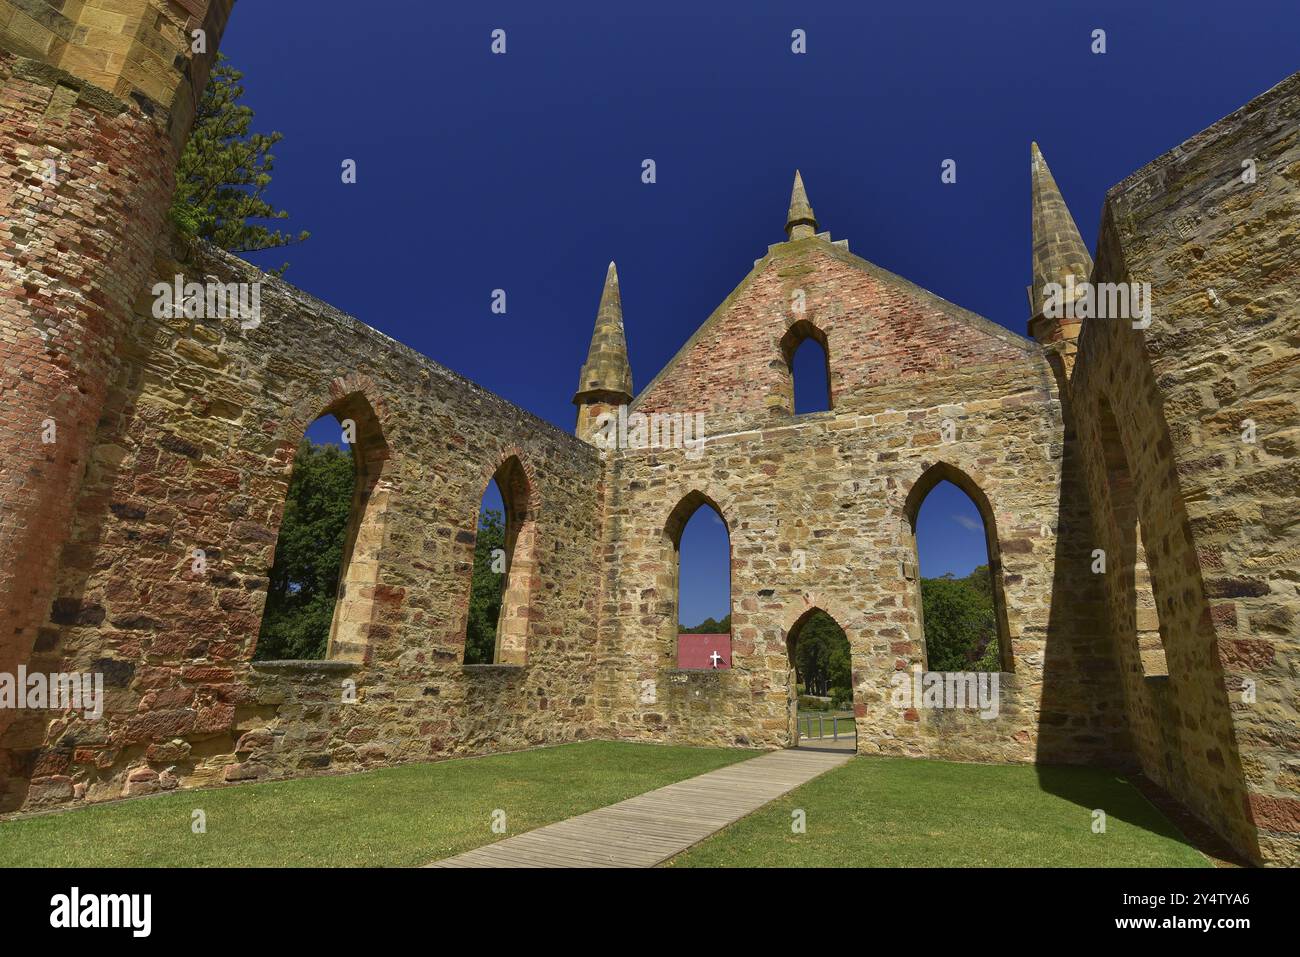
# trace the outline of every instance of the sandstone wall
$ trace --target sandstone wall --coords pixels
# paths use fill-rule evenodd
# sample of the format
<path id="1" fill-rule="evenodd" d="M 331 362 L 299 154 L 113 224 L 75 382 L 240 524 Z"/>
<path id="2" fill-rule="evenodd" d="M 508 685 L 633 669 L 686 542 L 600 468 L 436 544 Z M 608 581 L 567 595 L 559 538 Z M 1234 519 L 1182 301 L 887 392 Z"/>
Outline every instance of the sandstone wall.
<path id="1" fill-rule="evenodd" d="M 607 492 L 606 584 L 601 625 L 603 668 L 597 701 L 617 736 L 780 748 L 790 743 L 788 633 L 807 609 L 818 606 L 835 618 L 850 639 L 860 751 L 979 760 L 1122 761 L 1126 746 L 1104 632 L 1076 627 L 1065 604 L 1097 600 L 1088 582 L 1054 591 L 1060 552 L 1078 553 L 1081 511 L 1074 509 L 1058 538 L 1065 434 L 1053 375 L 1039 348 L 818 240 L 808 239 L 777 246 L 632 407 L 643 412 L 705 411 L 707 443 L 695 460 L 684 450 L 621 450 L 611 455 Z M 917 562 L 907 499 L 920 481 L 928 486 L 941 462 L 962 474 L 987 501 L 996 529 L 1012 671 L 1001 675 L 1000 715 L 989 721 L 969 712 L 899 709 L 890 703 L 890 676 L 924 663 Z M 676 670 L 677 588 L 673 533 L 689 508 L 706 500 L 720 511 L 731 535 L 732 670 L 704 673 Z M 788 410 L 789 376 L 779 345 L 791 323 L 803 320 L 827 331 L 835 406 L 830 412 L 792 417 Z M 796 318 L 789 311 L 792 288 L 804 289 L 806 311 Z"/>
<path id="2" fill-rule="evenodd" d="M 164 788 L 342 769 L 571 740 L 592 732 L 600 459 L 595 450 L 326 305 L 222 253 L 204 247 L 183 263 L 160 256 L 155 276 L 263 282 L 261 325 L 245 329 L 237 319 L 154 319 L 148 287 L 142 292 L 90 454 L 74 523 L 31 669 L 104 672 L 109 684 L 109 709 L 101 721 L 30 713 L 5 736 L 20 772 L 9 780 L 8 808 L 110 798 Z M 378 477 L 366 502 L 358 545 L 339 614 L 353 627 L 329 662 L 250 665 L 295 447 L 308 424 L 326 410 L 356 417 L 359 456 L 375 460 Z M 520 459 L 530 487 L 534 532 L 525 665 L 466 667 L 462 662 L 474 537 L 481 494 L 497 467 L 511 455 Z M 346 703 L 343 682 L 355 682 L 357 703 Z M 206 554 L 206 570 L 194 571 L 193 549 Z"/>
<path id="3" fill-rule="evenodd" d="M 1137 755 L 1144 770 L 1246 853 L 1279 863 L 1300 862 L 1300 799 L 1296 613 L 1300 528 L 1297 522 L 1300 326 L 1297 274 L 1300 260 L 1300 76 L 1295 76 L 1128 178 L 1108 193 L 1094 276 L 1100 281 L 1151 283 L 1153 322 L 1144 332 L 1114 319 L 1085 321 L 1072 388 L 1100 543 L 1118 553 L 1124 546 L 1108 488 L 1106 456 L 1118 447 L 1131 473 L 1169 673 L 1166 679 L 1144 676 L 1133 638 L 1133 597 L 1122 576 L 1108 576 L 1110 616 Z M 1119 441 L 1107 448 L 1101 405 L 1113 408 Z M 1255 163 L 1256 182 L 1242 182 L 1244 160 Z M 1256 424 L 1255 442 L 1242 440 L 1248 418 Z"/>
<path id="4" fill-rule="evenodd" d="M 139 105 L 144 113 L 166 128 L 178 148 L 187 136 L 194 111 L 235 0 L 0 0 L 0 45 L 73 76 L 121 100 Z"/>

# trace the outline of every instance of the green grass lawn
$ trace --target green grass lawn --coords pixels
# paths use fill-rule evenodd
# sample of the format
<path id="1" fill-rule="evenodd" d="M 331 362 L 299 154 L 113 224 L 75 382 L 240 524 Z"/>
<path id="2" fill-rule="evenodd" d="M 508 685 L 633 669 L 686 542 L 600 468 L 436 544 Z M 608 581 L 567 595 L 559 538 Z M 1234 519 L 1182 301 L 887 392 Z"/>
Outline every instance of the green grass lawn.
<path id="1" fill-rule="evenodd" d="M 524 752 L 402 766 L 362 773 L 182 792 L 0 823 L 0 866 L 418 866 L 751 757 L 755 752 L 594 741 Z M 492 834 L 490 825 L 494 809 L 506 811 L 507 835 Z M 193 810 L 206 812 L 206 834 L 191 833 Z"/>
<path id="2" fill-rule="evenodd" d="M 669 866 L 717 867 L 966 866 L 1158 866 L 1203 867 L 1211 865 L 1135 788 L 1113 773 L 1092 769 L 995 766 L 894 758 L 858 757 L 752 814 L 668 862 Z M 806 834 L 792 834 L 792 812 L 798 808 L 806 812 Z M 1092 833 L 1093 808 L 1106 811 L 1106 833 Z"/>

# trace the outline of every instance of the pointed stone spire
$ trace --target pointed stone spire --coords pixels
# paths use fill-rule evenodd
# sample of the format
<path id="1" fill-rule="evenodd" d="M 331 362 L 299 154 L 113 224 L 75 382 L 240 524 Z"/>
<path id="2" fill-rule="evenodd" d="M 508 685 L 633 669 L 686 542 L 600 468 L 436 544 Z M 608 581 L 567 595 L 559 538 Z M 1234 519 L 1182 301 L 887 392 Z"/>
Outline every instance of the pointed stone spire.
<path id="1" fill-rule="evenodd" d="M 1082 323 L 1065 301 L 1073 287 L 1075 299 L 1084 294 L 1079 285 L 1089 280 L 1093 265 L 1092 260 L 1048 166 L 1036 142 L 1031 144 L 1032 216 L 1032 263 L 1033 281 L 1028 290 L 1031 313 L 1028 331 L 1038 342 L 1052 349 L 1053 365 L 1064 390 L 1071 377 Z M 1045 289 L 1051 283 L 1061 287 L 1061 314 L 1045 315 Z"/>
<path id="2" fill-rule="evenodd" d="M 600 414 L 630 402 L 632 398 L 632 379 L 626 344 L 618 279 L 615 263 L 611 262 L 608 267 L 587 359 L 580 372 L 579 388 L 572 401 L 578 408 L 577 434 L 587 440 Z"/>
<path id="3" fill-rule="evenodd" d="M 1050 283 L 1066 285 L 1067 277 L 1072 275 L 1076 284 L 1087 281 L 1092 271 L 1092 260 L 1036 141 L 1031 146 L 1032 213 L 1032 256 L 1033 284 L 1030 289 L 1032 316 L 1039 316 L 1043 311 L 1045 286 Z"/>
<path id="4" fill-rule="evenodd" d="M 785 230 L 790 241 L 814 236 L 818 229 L 818 224 L 807 196 L 800 171 L 796 170 Z"/>

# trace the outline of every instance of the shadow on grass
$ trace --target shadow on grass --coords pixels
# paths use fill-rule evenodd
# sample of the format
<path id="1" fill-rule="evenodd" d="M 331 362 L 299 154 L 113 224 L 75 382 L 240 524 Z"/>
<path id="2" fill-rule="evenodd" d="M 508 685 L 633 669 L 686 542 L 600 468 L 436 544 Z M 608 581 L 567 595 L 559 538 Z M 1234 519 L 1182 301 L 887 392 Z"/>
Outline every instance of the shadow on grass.
<path id="1" fill-rule="evenodd" d="M 1170 837 L 1188 844 L 1220 866 L 1251 867 L 1256 865 L 1226 842 L 1224 838 L 1156 783 L 1140 774 L 1122 775 L 1117 772 L 1096 771 L 1097 775 L 1109 774 L 1112 782 L 1118 782 L 1119 801 L 1112 800 L 1117 789 L 1106 786 L 1106 782 L 1079 776 L 1077 767 L 1041 767 L 1037 769 L 1042 790 L 1085 808 L 1105 810 L 1108 815 L 1161 837 Z M 1140 796 L 1140 800 L 1130 799 L 1125 787 Z"/>
<path id="2" fill-rule="evenodd" d="M 1211 864 L 1132 784 L 1116 773 L 1094 768 L 991 765 L 893 757 L 860 756 L 794 790 L 668 862 L 668 867 L 1207 867 Z M 1094 830 L 1093 810 L 1105 810 L 1107 828 Z M 807 823 L 803 832 L 791 828 L 794 816 Z"/>
<path id="3" fill-rule="evenodd" d="M 1116 772 L 1089 769 L 1094 773 L 1081 773 L 1081 768 L 1069 767 L 1038 766 L 1036 770 L 1040 787 L 1044 792 L 1071 802 L 1090 811 L 1103 811 L 1108 819 L 1116 819 L 1160 837 L 1187 843 L 1187 837 L 1153 805 L 1140 792 L 1127 778 Z"/>

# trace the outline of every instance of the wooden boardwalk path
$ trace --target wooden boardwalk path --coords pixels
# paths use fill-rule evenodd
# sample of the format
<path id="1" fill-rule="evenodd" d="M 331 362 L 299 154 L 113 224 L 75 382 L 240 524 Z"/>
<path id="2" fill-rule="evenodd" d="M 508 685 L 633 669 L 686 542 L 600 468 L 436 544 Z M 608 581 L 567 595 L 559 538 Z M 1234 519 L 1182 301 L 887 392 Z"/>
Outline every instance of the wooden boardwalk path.
<path id="1" fill-rule="evenodd" d="M 651 867 L 675 855 L 726 826 L 824 772 L 847 762 L 853 753 L 794 749 L 774 752 L 707 773 L 601 808 L 427 865 L 435 867 Z"/>

